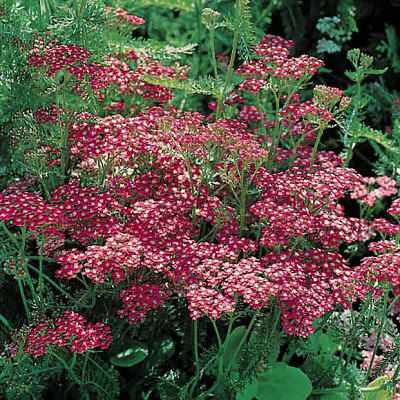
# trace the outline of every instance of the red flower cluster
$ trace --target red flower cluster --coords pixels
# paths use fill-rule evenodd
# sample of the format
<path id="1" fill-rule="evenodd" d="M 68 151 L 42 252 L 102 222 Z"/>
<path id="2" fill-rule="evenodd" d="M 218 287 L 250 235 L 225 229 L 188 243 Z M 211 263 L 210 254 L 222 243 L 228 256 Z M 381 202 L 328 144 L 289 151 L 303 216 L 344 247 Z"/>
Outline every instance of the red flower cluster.
<path id="1" fill-rule="evenodd" d="M 29 229 L 48 229 L 44 233 L 52 238 L 61 231 L 86 246 L 85 250 L 64 249 L 54 255 L 60 266 L 55 277 L 70 279 L 82 274 L 95 283 L 124 283 L 134 276 L 135 284 L 119 292 L 125 307 L 117 312 L 132 324 L 142 321 L 151 310 L 161 307 L 173 292 L 186 296 L 193 320 L 206 314 L 214 319 L 235 310 L 235 295 L 240 295 L 254 310 L 268 305 L 273 297 L 282 311 L 282 326 L 289 335 L 306 336 L 313 332 L 312 321 L 338 305 L 346 308 L 357 297 L 358 279 L 370 279 L 366 272 L 375 268 L 375 262 L 366 262 L 356 275 L 338 253 L 339 244 L 369 239 L 372 235 L 365 221 L 346 217 L 339 200 L 364 182 L 354 170 L 340 167 L 344 162 L 332 152 L 316 152 L 312 174 L 308 172 L 312 148 L 299 144 L 292 168 L 274 173 L 261 166 L 269 153 L 243 122 L 260 117 L 252 108 L 242 108 L 242 120 L 225 118 L 209 124 L 200 113 L 179 112 L 175 107 L 149 107 L 134 117 L 127 118 L 117 115 L 101 118 L 82 112 L 68 128 L 68 149 L 78 167 L 74 174 L 84 171 L 96 179 L 100 168 L 109 166 L 102 176 L 103 189 L 86 185 L 73 179 L 53 191 L 50 204 L 30 192 L 0 192 L 0 219 L 19 225 L 27 223 Z M 124 108 L 126 97 L 134 94 L 164 102 L 171 98 L 169 92 L 140 80 L 143 75 L 163 76 L 184 79 L 186 74 L 133 52 L 107 58 L 106 80 L 117 88 L 114 108 Z M 267 35 L 254 50 L 260 59 L 241 67 L 241 73 L 249 79 L 244 85 L 253 91 L 275 78 L 296 79 L 314 74 L 321 61 L 307 57 L 289 58 L 290 42 Z M 43 354 L 47 344 L 66 345 L 69 340 L 82 340 L 70 344 L 73 351 L 107 344 L 107 333 L 99 334 L 102 340 L 96 342 L 91 333 L 99 331 L 71 311 L 69 325 L 64 317 L 52 325 L 46 321 L 30 332 L 27 351 Z M 318 87 L 313 101 L 300 104 L 298 95 L 294 95 L 281 114 L 280 126 L 286 135 L 313 134 L 312 123 L 318 121 L 326 123 L 332 119 L 330 96 L 338 102 L 342 93 L 334 88 Z M 82 78 L 76 64 L 87 62 L 88 54 L 78 49 L 69 49 L 53 54 L 51 45 L 43 58 L 32 62 L 58 70 L 67 66 L 78 79 Z M 227 204 L 226 197 L 235 189 L 236 198 L 229 198 L 230 204 L 242 195 L 240 170 L 246 181 L 261 192 L 261 200 L 246 205 L 241 222 L 235 208 Z M 243 222 L 246 228 L 257 220 L 263 227 L 258 241 L 240 236 Z M 216 243 L 198 242 L 199 230 L 205 220 L 213 227 L 213 238 Z M 273 160 L 283 164 L 292 155 L 290 150 L 278 148 Z M 42 123 L 55 122 L 57 109 L 52 109 L 49 115 L 37 114 Z M 254 256 L 262 245 L 267 249 L 267 255 L 260 261 Z M 218 191 L 224 183 L 226 187 L 215 195 L 209 194 L 209 186 Z M 138 63 L 132 71 L 124 57 Z M 375 219 L 374 227 L 392 228 Z M 399 204 L 393 203 L 392 215 L 398 215 Z M 387 243 L 372 249 L 393 249 Z M 273 122 L 267 121 L 266 129 L 276 128 Z M 395 285 L 394 266 L 389 267 Z M 230 101 L 242 101 L 239 96 Z"/>
<path id="2" fill-rule="evenodd" d="M 276 297 L 282 312 L 282 322 L 283 328 L 287 334 L 305 337 L 314 332 L 313 321 L 323 316 L 327 311 L 334 310 L 335 305 L 339 305 L 344 308 L 348 308 L 357 297 L 357 286 L 354 282 L 354 273 L 340 254 L 327 252 L 319 248 L 304 252 L 299 251 L 289 252 L 272 253 L 265 256 L 261 262 L 267 264 L 264 274 L 268 277 L 269 284 L 274 290 L 270 293 Z"/>
<path id="3" fill-rule="evenodd" d="M 257 94 L 262 87 L 268 87 L 267 83 L 268 77 L 272 77 L 282 79 L 299 79 L 304 77 L 307 79 L 316 73 L 319 67 L 323 65 L 323 61 L 315 58 L 304 55 L 296 58 L 289 58 L 289 49 L 293 46 L 294 42 L 285 40 L 279 37 L 275 37 L 267 34 L 253 50 L 254 54 L 258 56 L 260 60 L 248 62 L 241 65 L 236 71 L 236 73 L 243 76 L 247 79 L 239 85 L 238 89 L 252 92 Z"/>
<path id="4" fill-rule="evenodd" d="M 391 235 L 400 234 L 400 225 L 391 223 L 387 220 L 383 218 L 377 218 L 372 221 L 371 226 L 372 228 L 381 233 Z"/>
<path id="5" fill-rule="evenodd" d="M 135 54 L 136 60 L 139 63 L 133 71 L 122 59 L 129 58 L 129 54 L 122 54 L 117 57 L 106 57 L 106 63 L 109 67 L 107 71 L 107 78 L 108 82 L 114 84 L 118 89 L 119 93 L 124 94 L 128 94 L 142 96 L 147 99 L 154 99 L 161 103 L 165 103 L 171 100 L 173 95 L 171 91 L 165 87 L 156 85 L 150 84 L 140 78 L 146 75 L 159 77 L 163 76 L 181 80 L 185 80 L 188 75 L 188 70 L 177 66 L 175 68 L 164 66 L 157 61 L 155 61 L 146 55 L 140 55 Z"/>
<path id="6" fill-rule="evenodd" d="M 132 236 L 120 233 L 107 239 L 106 243 L 103 247 L 98 245 L 88 246 L 87 251 L 79 251 L 76 249 L 64 250 L 55 255 L 55 260 L 63 266 L 63 267 L 56 271 L 55 276 L 59 278 L 71 279 L 76 277 L 80 272 L 88 277 L 93 283 L 104 283 L 105 277 L 108 273 L 112 272 L 113 282 L 118 283 L 126 279 L 126 273 L 129 275 L 133 270 L 138 269 L 142 266 L 141 259 L 144 248 L 140 240 Z"/>
<path id="7" fill-rule="evenodd" d="M 391 206 L 388 210 L 388 214 L 399 217 L 400 215 L 400 199 L 397 199 L 393 201 Z"/>
<path id="8" fill-rule="evenodd" d="M 252 205 L 249 209 L 252 213 L 268 220 L 268 225 L 263 231 L 260 242 L 267 247 L 273 247 L 280 244 L 289 244 L 291 240 L 304 236 L 313 241 L 320 242 L 324 247 L 337 248 L 341 242 L 352 242 L 356 240 L 364 240 L 370 236 L 367 225 L 363 222 L 355 218 L 348 218 L 344 216 L 343 208 L 336 202 L 339 198 L 344 197 L 345 193 L 353 188 L 355 184 L 363 180 L 354 170 L 347 168 L 318 167 L 315 173 L 305 172 L 304 168 L 296 167 L 274 174 L 270 174 L 261 166 L 255 178 L 255 184 L 263 189 L 262 200 Z"/>
<path id="9" fill-rule="evenodd" d="M 400 247 L 395 241 L 391 240 L 381 240 L 383 241 L 373 242 L 368 245 L 368 249 L 382 254 L 383 253 L 400 251 Z"/>
<path id="10" fill-rule="evenodd" d="M 131 24 L 136 25 L 144 24 L 145 20 L 144 19 L 137 16 L 128 14 L 129 13 L 125 10 L 120 8 L 118 8 L 114 10 L 110 7 L 105 7 L 105 11 L 108 13 L 111 13 L 115 15 L 118 22 Z"/>
<path id="11" fill-rule="evenodd" d="M 90 52 L 80 46 L 56 44 L 51 42 L 44 46 L 43 41 L 37 40 L 28 58 L 29 63 L 35 67 L 46 70 L 46 75 L 51 76 L 55 75 L 59 71 L 65 70 L 74 78 L 68 85 L 74 92 L 81 95 L 85 98 L 87 95 L 84 83 L 84 79 L 86 76 L 92 89 L 102 100 L 102 96 L 98 91 L 107 87 L 109 83 L 107 78 L 108 74 L 108 68 L 97 63 L 93 62 L 88 63 L 85 61 L 93 55 Z"/>
<path id="12" fill-rule="evenodd" d="M 355 273 L 359 281 L 363 283 L 364 289 L 360 294 L 360 298 L 362 292 L 364 296 L 370 291 L 374 292 L 376 296 L 380 296 L 383 292 L 382 287 L 373 286 L 376 282 L 381 283 L 388 281 L 393 287 L 393 295 L 398 296 L 400 293 L 400 252 L 392 253 L 383 254 L 373 257 L 367 257 L 363 259 L 360 265 L 355 268 Z"/>
<path id="13" fill-rule="evenodd" d="M 326 123 L 330 121 L 334 118 L 334 115 L 330 112 L 323 108 L 319 107 L 314 99 L 301 103 L 299 103 L 299 94 L 294 94 L 291 98 L 289 104 L 284 108 L 280 111 L 279 115 L 285 117 L 285 122 L 289 122 L 290 125 L 294 125 L 302 119 L 308 122 L 320 123 L 321 122 Z"/>
<path id="14" fill-rule="evenodd" d="M 51 201 L 57 209 L 59 213 L 63 213 L 67 221 L 66 228 L 72 238 L 86 245 L 92 239 L 96 240 L 100 238 L 109 236 L 118 233 L 122 228 L 113 212 L 121 209 L 120 203 L 113 198 L 113 194 L 109 191 L 100 192 L 99 188 L 91 187 L 82 188 L 77 180 L 73 180 L 71 183 L 60 186 L 52 193 Z"/>
<path id="15" fill-rule="evenodd" d="M 270 34 L 266 34 L 261 38 L 260 43 L 261 44 L 265 44 L 271 47 L 281 47 L 285 48 L 289 50 L 295 45 L 295 42 L 291 40 L 282 38 L 282 37 L 275 35 Z"/>
<path id="16" fill-rule="evenodd" d="M 120 290 L 120 296 L 124 304 L 124 310 L 118 310 L 117 313 L 122 319 L 127 315 L 129 324 L 134 324 L 141 320 L 143 322 L 148 312 L 152 309 L 160 308 L 169 296 L 168 292 L 163 290 L 163 288 L 158 285 L 142 284 L 144 285 L 136 285 L 124 290 Z"/>
<path id="17" fill-rule="evenodd" d="M 43 234 L 49 237 L 56 236 L 64 237 L 62 231 L 66 226 L 66 221 L 63 212 L 57 206 L 46 203 L 44 199 L 36 194 L 27 191 L 15 190 L 12 191 L 8 189 L 0 193 L 0 221 L 8 221 L 17 226 L 26 226 L 28 230 L 34 232 L 33 237 L 39 236 Z"/>
<path id="18" fill-rule="evenodd" d="M 17 354 L 19 344 L 23 344 L 23 352 L 35 358 L 44 355 L 47 351 L 49 345 L 53 345 L 59 347 L 63 347 L 67 346 L 73 353 L 83 353 L 90 349 L 98 347 L 102 349 L 108 348 L 112 341 L 111 331 L 110 328 L 102 323 L 87 323 L 85 318 L 73 311 L 68 310 L 64 312 L 64 316 L 57 319 L 55 321 L 45 320 L 28 329 L 26 334 L 17 333 L 15 340 L 17 346 L 13 346 L 13 350 L 11 353 L 11 359 Z M 26 329 L 21 330 L 26 332 Z"/>

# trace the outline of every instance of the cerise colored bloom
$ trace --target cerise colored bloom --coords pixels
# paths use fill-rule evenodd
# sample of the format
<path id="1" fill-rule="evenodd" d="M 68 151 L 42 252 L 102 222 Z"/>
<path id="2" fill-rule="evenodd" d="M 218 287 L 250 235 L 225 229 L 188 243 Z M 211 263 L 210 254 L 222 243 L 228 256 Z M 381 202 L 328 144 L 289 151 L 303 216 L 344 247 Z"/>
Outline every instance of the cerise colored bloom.
<path id="1" fill-rule="evenodd" d="M 112 340 L 111 331 L 109 327 L 101 323 L 87 323 L 84 317 L 73 311 L 67 309 L 62 317 L 57 318 L 55 321 L 47 319 L 33 326 L 29 326 L 28 329 L 23 329 L 16 336 L 16 340 L 17 344 L 23 342 L 23 352 L 35 358 L 46 354 L 49 345 L 60 347 L 68 346 L 71 351 L 75 353 L 83 353 L 90 349 L 98 347 L 104 350 L 111 344 Z M 16 355 L 17 349 L 16 347 L 11 357 Z"/>

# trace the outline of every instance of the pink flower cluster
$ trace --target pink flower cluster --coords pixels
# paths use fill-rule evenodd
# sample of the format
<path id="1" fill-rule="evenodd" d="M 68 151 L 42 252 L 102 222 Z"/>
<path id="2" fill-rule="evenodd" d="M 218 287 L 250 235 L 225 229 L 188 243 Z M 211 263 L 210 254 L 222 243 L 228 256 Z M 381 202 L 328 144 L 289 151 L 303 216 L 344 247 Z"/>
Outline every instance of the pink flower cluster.
<path id="1" fill-rule="evenodd" d="M 269 153 L 257 134 L 249 130 L 245 122 L 262 117 L 252 108 L 243 108 L 242 119 L 224 118 L 208 123 L 200 113 L 179 112 L 175 107 L 146 107 L 132 118 L 119 115 L 100 117 L 85 113 L 77 114 L 68 128 L 68 150 L 77 168 L 72 172 L 78 176 L 82 173 L 95 180 L 106 163 L 109 169 L 102 171 L 102 188 L 85 185 L 78 179 L 72 179 L 52 192 L 48 203 L 35 194 L 21 190 L 0 192 L 0 219 L 18 225 L 28 224 L 30 230 L 41 230 L 53 240 L 49 252 L 61 244 L 53 236 L 66 234 L 86 249 L 70 248 L 60 250 L 53 255 L 61 267 L 55 273 L 57 278 L 73 279 L 81 273 L 97 284 L 127 284 L 120 294 L 124 307 L 117 315 L 133 324 L 143 320 L 151 310 L 161 307 L 174 292 L 187 298 L 191 318 L 196 319 L 204 315 L 214 319 L 235 310 L 235 295 L 255 309 L 268 306 L 274 297 L 281 310 L 283 328 L 290 335 L 306 336 L 313 333 L 313 321 L 338 306 L 345 308 L 360 295 L 365 295 L 363 283 L 389 275 L 392 283 L 398 285 L 396 254 L 382 254 L 365 262 L 356 270 L 351 269 L 338 251 L 340 245 L 373 237 L 370 228 L 365 221 L 347 217 L 339 200 L 363 184 L 363 178 L 352 169 L 342 167 L 343 161 L 332 152 L 317 151 L 312 172 L 308 172 L 312 150 L 311 146 L 299 145 L 292 167 L 282 171 L 281 167 L 291 156 L 291 150 L 278 148 L 272 159 L 278 162 L 277 171 L 262 166 Z M 129 52 L 107 59 L 107 83 L 116 90 L 113 108 L 124 108 L 128 97 L 138 95 L 164 103 L 173 96 L 167 89 L 148 84 L 140 78 L 145 75 L 185 79 L 187 71 L 164 66 L 145 56 Z M 244 85 L 264 84 L 271 79 L 292 79 L 307 78 L 315 72 L 322 61 L 306 57 L 288 58 L 292 42 L 267 35 L 254 50 L 260 59 L 241 67 L 240 73 L 249 79 Z M 29 336 L 32 347 L 37 346 L 41 355 L 46 344 L 63 344 L 78 337 L 84 342 L 71 347 L 72 351 L 100 344 L 87 338 L 87 330 L 98 332 L 73 313 L 68 315 L 72 325 L 67 325 L 65 318 L 57 320 L 54 326 L 43 324 Z M 284 135 L 315 134 L 308 123 L 317 120 L 327 124 L 333 117 L 328 103 L 318 104 L 316 100 L 301 104 L 296 93 L 280 115 Z M 50 45 L 48 58 L 33 60 L 56 70 L 87 61 L 87 54 L 78 49 L 64 49 L 53 57 Z M 240 171 L 262 198 L 246 202 L 243 214 L 231 205 L 242 194 Z M 197 241 L 204 225 L 213 227 L 213 243 Z M 386 221 L 374 220 L 373 228 L 394 232 L 399 227 Z M 261 230 L 258 240 L 242 236 L 256 222 L 260 224 Z M 318 88 L 316 97 L 339 96 L 343 94 L 334 88 Z M 38 118 L 43 123 L 54 123 L 58 110 L 54 107 L 48 116 L 39 111 Z M 393 249 L 388 243 L 371 245 L 374 250 Z M 261 246 L 268 252 L 262 260 L 255 258 Z M 399 203 L 393 203 L 391 213 L 399 216 Z M 101 345 L 106 346 L 108 336 L 103 332 Z M 129 67 L 127 59 L 137 63 L 135 70 Z M 277 128 L 269 120 L 265 128 Z M 383 272 L 378 269 L 379 262 L 386 267 Z M 44 344 L 36 337 L 46 337 Z M 232 96 L 231 102 L 242 100 Z"/>
<path id="2" fill-rule="evenodd" d="M 242 64 L 236 71 L 236 73 L 243 76 L 247 79 L 239 85 L 238 89 L 254 93 L 258 93 L 261 87 L 267 87 L 267 78 L 270 77 L 282 79 L 293 79 L 297 80 L 303 77 L 307 79 L 316 73 L 319 67 L 323 65 L 323 61 L 306 55 L 294 58 L 289 58 L 289 49 L 293 46 L 294 42 L 270 35 L 266 35 L 258 45 L 253 48 L 253 52 L 261 60 L 252 61 Z"/>
<path id="3" fill-rule="evenodd" d="M 388 210 L 388 214 L 392 215 L 396 217 L 400 217 L 400 199 L 397 199 L 393 201 L 391 206 Z"/>
<path id="4" fill-rule="evenodd" d="M 143 243 L 137 237 L 127 234 L 119 233 L 107 239 L 104 246 L 96 245 L 88 246 L 86 251 L 80 251 L 76 249 L 67 250 L 63 250 L 57 253 L 54 258 L 62 267 L 54 273 L 57 278 L 73 279 L 80 273 L 86 276 L 94 283 L 104 283 L 106 275 L 110 273 L 115 284 L 125 280 L 132 271 L 140 269 L 145 264 L 142 264 L 142 256 L 144 249 Z"/>
<path id="5" fill-rule="evenodd" d="M 291 40 L 282 38 L 282 37 L 275 35 L 270 34 L 266 34 L 261 38 L 260 43 L 260 44 L 264 45 L 265 44 L 271 47 L 281 47 L 285 48 L 289 50 L 295 45 L 295 42 Z"/>
<path id="6" fill-rule="evenodd" d="M 125 290 L 120 290 L 120 296 L 124 304 L 124 310 L 118 310 L 117 313 L 122 319 L 127 315 L 129 324 L 135 324 L 139 321 L 144 321 L 149 310 L 160 308 L 164 303 L 170 294 L 161 287 L 161 286 L 153 284 L 144 284 L 140 285 L 135 285 Z"/>
<path id="7" fill-rule="evenodd" d="M 46 69 L 46 76 L 53 76 L 59 71 L 66 70 L 74 79 L 69 83 L 68 87 L 72 89 L 75 93 L 79 94 L 86 98 L 87 94 L 85 91 L 84 79 L 86 76 L 92 89 L 99 98 L 103 99 L 102 95 L 99 90 L 106 88 L 109 83 L 107 78 L 108 74 L 108 68 L 95 62 L 86 63 L 86 60 L 92 56 L 92 53 L 83 48 L 78 46 L 57 44 L 51 42 L 44 46 L 43 41 L 37 39 L 30 53 L 28 60 L 30 64 L 39 69 Z"/>
<path id="8" fill-rule="evenodd" d="M 400 254 L 398 241 L 392 240 L 382 240 L 375 243 L 369 243 L 369 249 L 378 253 L 376 256 L 364 258 L 359 266 L 354 270 L 358 280 L 363 283 L 364 291 L 373 290 L 375 296 L 381 295 L 382 289 L 380 286 L 376 287 L 376 283 L 380 284 L 387 281 L 391 284 L 394 295 L 400 295 Z M 391 223 L 383 218 L 377 218 L 372 221 L 371 226 L 373 229 L 385 235 L 396 235 L 400 234 L 400 225 Z M 398 204 L 398 199 L 393 202 L 391 209 L 391 214 Z"/>
<path id="9" fill-rule="evenodd" d="M 367 286 L 373 286 L 375 282 L 382 283 L 386 282 L 387 279 L 392 286 L 394 295 L 400 295 L 400 252 L 392 253 L 383 254 L 373 257 L 367 257 L 363 259 L 360 265 L 355 268 L 355 271 L 359 278 L 360 282 L 362 282 L 366 285 L 365 290 L 372 290 Z M 383 293 L 381 288 L 375 288 L 375 293 L 379 294 Z"/>
<path id="10" fill-rule="evenodd" d="M 12 359 L 17 353 L 18 347 L 22 345 L 24 353 L 30 355 L 35 358 L 46 354 L 49 345 L 53 345 L 59 347 L 68 347 L 73 353 L 83 353 L 90 349 L 98 347 L 104 350 L 109 347 L 112 341 L 111 331 L 110 328 L 102 323 L 87 323 L 84 317 L 73 311 L 67 310 L 62 317 L 58 318 L 55 321 L 47 320 L 37 323 L 34 327 L 29 327 L 27 333 L 23 333 L 26 329 L 21 330 L 22 333 L 17 333 L 14 342 L 16 343 L 11 354 Z"/>
<path id="11" fill-rule="evenodd" d="M 124 22 L 129 24 L 136 25 L 144 24 L 145 20 L 144 19 L 134 15 L 130 15 L 126 10 L 119 8 L 118 8 L 114 10 L 110 7 L 105 7 L 105 11 L 108 13 L 111 13 L 115 15 L 118 22 Z"/>
<path id="12" fill-rule="evenodd" d="M 363 179 L 352 170 L 338 167 L 340 162 L 327 152 L 317 152 L 315 172 L 309 175 L 306 170 L 311 148 L 299 149 L 295 168 L 278 173 L 269 173 L 261 166 L 252 182 L 264 192 L 262 200 L 250 206 L 246 221 L 268 218 L 268 225 L 263 229 L 259 244 L 271 249 L 267 269 L 252 256 L 259 246 L 254 240 L 240 237 L 240 225 L 234 208 L 227 205 L 217 196 L 209 196 L 207 188 L 201 185 L 200 168 L 190 160 L 191 176 L 184 160 L 170 153 L 188 152 L 202 160 L 208 159 L 210 148 L 217 143 L 222 161 L 215 162 L 216 170 L 237 182 L 238 172 L 231 157 L 239 155 L 238 168 L 248 168 L 248 180 L 254 171 L 255 156 L 265 160 L 266 153 L 243 123 L 235 119 L 224 119 L 205 125 L 203 116 L 195 113 L 178 114 L 176 110 L 154 107 L 133 118 L 114 116 L 88 122 L 89 115 L 84 115 L 70 126 L 70 151 L 93 168 L 89 161 L 99 157 L 115 157 L 112 168 L 143 168 L 150 172 L 127 176 L 117 174 L 106 175 L 105 188 L 101 191 L 93 186 L 82 187 L 77 179 L 56 189 L 52 194 L 51 203 L 65 219 L 64 227 L 71 237 L 87 245 L 91 239 L 104 240 L 105 244 L 89 245 L 85 251 L 74 249 L 63 250 L 54 255 L 62 267 L 56 273 L 57 277 L 70 279 L 80 273 L 98 283 L 107 282 L 110 276 L 114 282 L 122 282 L 133 272 L 138 279 L 138 284 L 121 293 L 125 307 L 118 315 L 128 317 L 133 324 L 155 307 L 145 308 L 145 299 L 158 307 L 165 301 L 163 286 L 141 282 L 142 271 L 150 270 L 172 291 L 187 297 L 192 318 L 199 318 L 203 313 L 215 319 L 234 309 L 234 293 L 241 295 L 244 301 L 256 308 L 267 305 L 272 297 L 277 297 L 282 311 L 282 319 L 286 332 L 305 336 L 311 332 L 312 320 L 337 303 L 344 305 L 353 292 L 353 286 L 346 285 L 343 276 L 347 265 L 332 252 L 341 242 L 350 242 L 368 236 L 363 222 L 345 217 L 337 200 Z M 327 249 L 311 255 L 294 254 L 291 249 L 299 239 L 315 241 Z M 201 218 L 215 227 L 216 244 L 196 242 Z M 274 258 L 272 248 L 277 245 L 288 252 Z M 194 204 L 196 208 L 197 223 L 194 227 L 191 219 Z M 191 192 L 192 187 L 199 192 L 196 199 Z M 38 216 L 35 210 L 30 210 L 33 219 Z M 290 263 L 284 257 L 290 253 Z M 245 257 L 238 261 L 241 251 Z"/>
<path id="13" fill-rule="evenodd" d="M 27 229 L 33 233 L 33 238 L 43 234 L 49 237 L 56 236 L 64 237 L 62 231 L 66 226 L 66 221 L 63 212 L 57 206 L 47 203 L 43 198 L 36 194 L 27 191 L 15 190 L 8 189 L 0 193 L 0 221 L 8 221 L 17 226 L 22 226 L 26 225 Z"/>
<path id="14" fill-rule="evenodd" d="M 274 174 L 268 173 L 262 166 L 254 180 L 255 184 L 263 189 L 262 200 L 252 205 L 248 211 L 269 222 L 267 227 L 263 229 L 260 241 L 265 247 L 272 247 L 282 244 L 287 244 L 303 236 L 328 248 L 337 248 L 341 242 L 352 242 L 358 240 L 364 240 L 370 237 L 367 224 L 355 218 L 349 218 L 344 216 L 343 208 L 336 201 L 363 179 L 353 170 L 348 168 L 318 167 L 314 173 L 309 173 L 300 167 L 294 167 L 288 170 Z"/>
<path id="15" fill-rule="evenodd" d="M 146 99 L 153 99 L 163 104 L 172 99 L 172 91 L 163 86 L 150 84 L 141 79 L 142 76 L 147 75 L 159 77 L 163 76 L 183 80 L 187 78 L 188 70 L 177 66 L 174 68 L 165 66 L 145 55 L 137 56 L 138 64 L 135 69 L 131 69 L 126 62 L 123 61 L 123 58 L 129 58 L 129 54 L 125 53 L 115 57 L 106 57 L 106 63 L 109 67 L 107 71 L 107 81 L 115 86 L 117 90 L 116 96 L 126 94 L 140 96 Z"/>
<path id="16" fill-rule="evenodd" d="M 53 76 L 59 71 L 66 70 L 72 78 L 67 86 L 85 99 L 88 95 L 84 82 L 86 76 L 96 97 L 101 101 L 105 100 L 104 93 L 100 90 L 108 88 L 110 84 L 117 89 L 116 95 L 132 94 L 157 101 L 163 104 L 172 99 L 172 91 L 163 86 L 149 84 L 140 78 L 145 75 L 160 77 L 161 76 L 183 80 L 187 78 L 189 72 L 187 67 L 181 67 L 177 65 L 173 67 L 164 66 L 145 54 L 138 54 L 132 50 L 112 56 L 105 57 L 105 65 L 87 61 L 92 55 L 92 53 L 78 46 L 56 44 L 54 40 L 45 45 L 42 39 L 37 39 L 29 55 L 28 60 L 30 64 L 39 69 L 45 69 L 47 76 Z M 125 21 L 136 24 L 145 22 L 138 17 L 130 16 L 123 10 L 118 9 L 113 12 Z M 125 58 L 139 62 L 133 71 L 123 60 Z M 124 107 L 123 99 L 117 100 L 120 109 Z M 105 109 L 109 109 L 111 105 L 105 105 Z M 39 110 L 39 118 L 43 111 Z"/>
<path id="17" fill-rule="evenodd" d="M 326 123 L 330 121 L 334 118 L 333 114 L 325 109 L 319 106 L 314 99 L 301 103 L 299 103 L 299 94 L 294 94 L 291 98 L 289 104 L 284 108 L 280 112 L 280 116 L 285 117 L 285 121 L 290 123 L 291 126 L 297 123 L 302 119 L 308 122 Z"/>
<path id="18" fill-rule="evenodd" d="M 375 204 L 376 200 L 384 197 L 393 195 L 397 193 L 396 181 L 390 178 L 391 177 L 382 176 L 380 177 L 365 177 L 362 184 L 356 186 L 350 196 L 354 199 L 359 199 L 366 205 L 371 207 Z M 378 188 L 372 189 L 373 185 L 378 183 Z M 387 211 L 390 213 L 391 210 Z"/>
<path id="19" fill-rule="evenodd" d="M 343 91 L 335 87 L 330 87 L 322 85 L 316 85 L 313 90 L 314 98 L 314 102 L 324 109 L 331 111 L 333 106 L 337 104 L 341 99 L 343 95 Z"/>
<path id="20" fill-rule="evenodd" d="M 393 224 L 386 219 L 384 218 L 377 218 L 372 221 L 371 226 L 372 228 L 378 232 L 385 234 L 392 235 L 400 234 L 400 225 L 398 224 Z"/>
<path id="21" fill-rule="evenodd" d="M 383 241 L 373 242 L 368 245 L 368 249 L 372 251 L 374 251 L 380 254 L 386 253 L 389 252 L 395 252 L 400 251 L 400 245 L 398 245 L 395 241 L 391 240 L 381 240 Z"/>

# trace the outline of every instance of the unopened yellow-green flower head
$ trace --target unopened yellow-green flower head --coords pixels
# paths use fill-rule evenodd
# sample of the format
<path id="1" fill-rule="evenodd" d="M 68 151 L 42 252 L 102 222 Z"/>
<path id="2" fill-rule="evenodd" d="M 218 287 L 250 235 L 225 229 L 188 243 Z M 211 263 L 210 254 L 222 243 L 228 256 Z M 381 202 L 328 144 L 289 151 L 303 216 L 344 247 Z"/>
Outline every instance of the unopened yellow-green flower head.
<path id="1" fill-rule="evenodd" d="M 202 22 L 206 25 L 207 29 L 215 29 L 217 25 L 217 21 L 220 17 L 220 13 L 217 11 L 215 11 L 210 8 L 204 8 L 202 12 Z"/>

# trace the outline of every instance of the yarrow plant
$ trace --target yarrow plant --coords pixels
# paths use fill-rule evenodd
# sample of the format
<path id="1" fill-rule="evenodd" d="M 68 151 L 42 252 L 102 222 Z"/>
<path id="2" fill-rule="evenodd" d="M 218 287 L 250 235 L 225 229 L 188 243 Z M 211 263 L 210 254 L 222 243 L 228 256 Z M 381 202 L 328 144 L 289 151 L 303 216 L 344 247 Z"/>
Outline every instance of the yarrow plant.
<path id="1" fill-rule="evenodd" d="M 34 82 L 56 98 L 52 104 L 28 110 L 34 138 L 19 138 L 14 147 L 28 146 L 21 154 L 21 162 L 29 168 L 30 176 L 11 183 L 0 193 L 0 223 L 5 244 L 0 249 L 0 261 L 21 299 L 19 306 L 25 317 L 14 319 L 2 311 L 0 320 L 6 332 L 1 360 L 4 370 L 0 382 L 16 375 L 19 395 L 27 396 L 32 387 L 42 397 L 42 385 L 24 384 L 27 363 L 45 380 L 45 370 L 54 371 L 54 380 L 63 378 L 76 398 L 118 398 L 120 391 L 145 398 L 201 400 L 211 396 L 217 399 L 314 399 L 367 397 L 372 393 L 394 397 L 400 369 L 396 365 L 400 339 L 388 319 L 400 295 L 399 259 L 400 201 L 395 198 L 385 216 L 374 214 L 376 202 L 397 194 L 396 182 L 388 176 L 364 177 L 327 146 L 321 150 L 324 131 L 344 126 L 358 108 L 339 88 L 316 84 L 308 100 L 301 95 L 324 62 L 308 55 L 290 56 L 295 42 L 269 34 L 254 41 L 249 1 L 238 0 L 230 17 L 206 7 L 197 17 L 210 33 L 209 52 L 214 75 L 197 82 L 189 78 L 190 68 L 178 63 L 166 66 L 126 38 L 124 46 L 110 46 L 109 54 L 98 54 L 46 32 L 26 43 L 26 62 Z M 125 35 L 127 27 L 146 24 L 144 19 L 120 8 L 103 7 L 109 19 L 109 40 Z M 213 95 L 208 116 L 175 104 L 178 90 Z M 215 55 L 215 29 L 232 29 L 233 42 L 231 56 Z M 239 41 L 249 50 L 248 58 L 234 68 Z M 360 216 L 351 216 L 346 203 L 357 200 L 363 208 Z M 379 378 L 379 363 L 389 378 L 370 383 L 372 376 Z M 333 320 L 346 313 L 351 316 L 336 325 Z M 367 243 L 369 254 L 355 252 Z M 80 17 L 89 12 L 82 1 Z M 125 370 L 133 368 L 136 384 Z M 0 392 L 11 399 L 16 391 Z M 361 337 L 365 342 L 364 350 L 358 349 Z M 105 379 L 110 390 L 101 386 Z"/>

